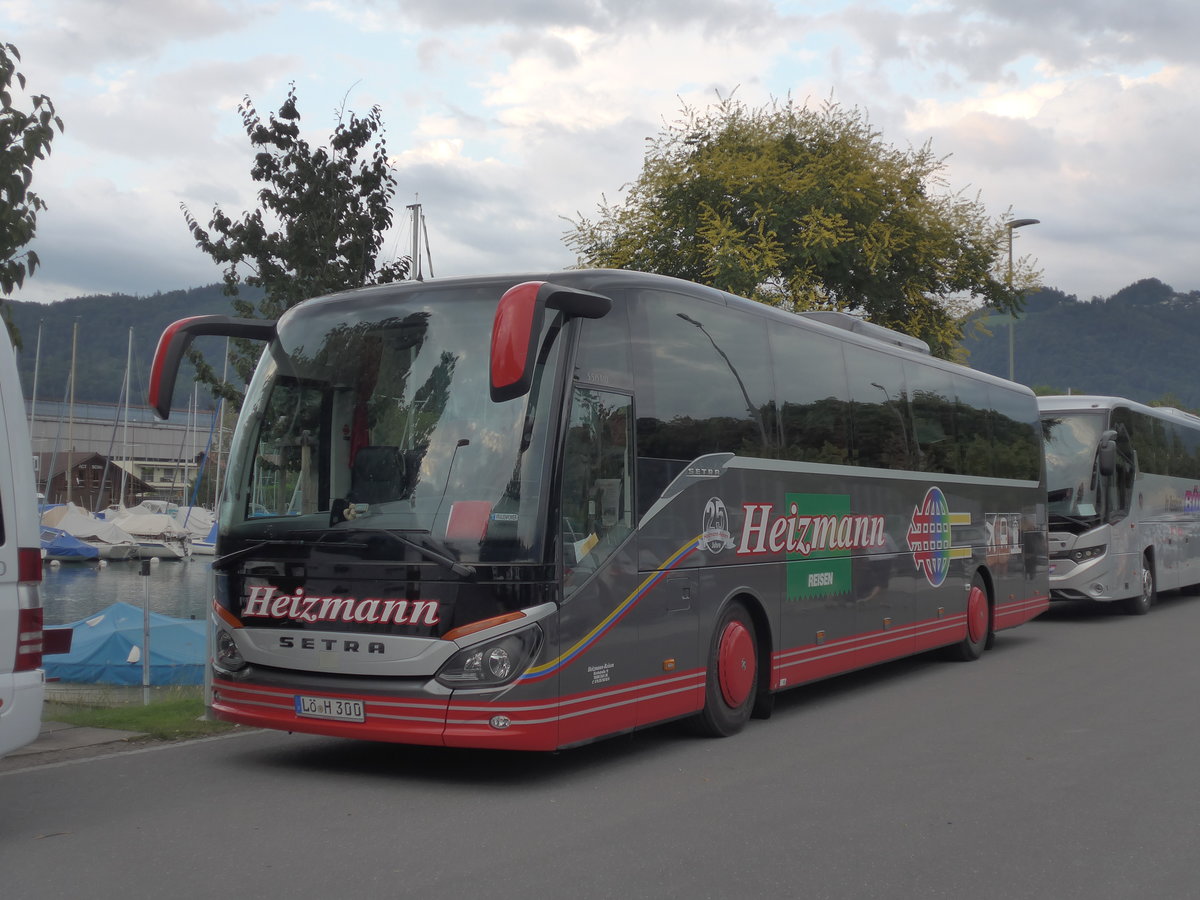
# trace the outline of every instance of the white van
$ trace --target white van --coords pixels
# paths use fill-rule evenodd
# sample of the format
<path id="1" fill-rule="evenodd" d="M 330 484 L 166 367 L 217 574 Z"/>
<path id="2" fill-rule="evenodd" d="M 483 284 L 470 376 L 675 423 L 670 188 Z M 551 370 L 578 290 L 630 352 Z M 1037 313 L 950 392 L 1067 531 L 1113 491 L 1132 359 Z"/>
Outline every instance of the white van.
<path id="1" fill-rule="evenodd" d="M 0 756 L 34 741 L 39 734 L 44 694 L 42 611 L 39 586 L 42 574 L 41 548 L 31 447 L 14 352 L 5 325 L 0 321 L 0 508 Z"/>

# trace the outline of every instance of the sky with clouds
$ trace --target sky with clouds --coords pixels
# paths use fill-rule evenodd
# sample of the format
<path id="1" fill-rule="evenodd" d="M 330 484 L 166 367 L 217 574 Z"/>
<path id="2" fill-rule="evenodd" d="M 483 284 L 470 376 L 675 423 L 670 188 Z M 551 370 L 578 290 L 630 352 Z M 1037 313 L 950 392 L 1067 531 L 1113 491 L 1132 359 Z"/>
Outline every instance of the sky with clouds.
<path id="1" fill-rule="evenodd" d="M 978 195 L 991 215 L 1042 220 L 1017 232 L 1016 255 L 1035 257 L 1046 284 L 1083 299 L 1109 295 L 1140 278 L 1157 277 L 1181 291 L 1200 290 L 1200 179 L 1194 159 L 1200 118 L 1200 4 L 1188 0 L 806 0 L 152 0 L 0 0 L 0 40 L 17 45 L 30 89 L 51 96 L 66 126 L 49 159 L 36 166 L 33 186 L 46 202 L 35 245 L 43 266 L 12 299 L 46 301 L 110 292 L 144 295 L 220 281 L 220 271 L 192 242 L 179 207 L 184 203 L 205 223 L 215 204 L 234 216 L 253 205 L 250 151 L 236 107 L 248 95 L 262 114 L 277 109 L 294 81 L 307 138 L 325 144 L 342 105 L 361 114 L 379 104 L 398 181 L 397 226 L 388 256 L 410 248 L 405 206 L 418 198 L 425 212 L 434 276 L 564 268 L 575 261 L 561 239 L 572 217 L 593 214 L 603 195 L 613 201 L 640 170 L 646 139 L 676 117 L 683 102 L 700 107 L 730 93 L 755 106 L 777 96 L 862 107 L 887 141 L 902 147 L 932 142 L 950 188 Z"/>

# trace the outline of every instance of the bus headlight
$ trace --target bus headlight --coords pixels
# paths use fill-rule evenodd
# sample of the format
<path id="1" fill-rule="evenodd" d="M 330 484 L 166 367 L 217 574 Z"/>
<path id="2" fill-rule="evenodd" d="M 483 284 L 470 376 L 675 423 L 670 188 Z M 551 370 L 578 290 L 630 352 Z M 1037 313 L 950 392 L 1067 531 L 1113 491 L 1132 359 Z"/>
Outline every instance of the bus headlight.
<path id="1" fill-rule="evenodd" d="M 1070 557 L 1074 562 L 1079 563 L 1086 562 L 1097 558 L 1103 555 L 1106 550 L 1106 546 L 1099 546 L 1076 549 L 1070 552 Z"/>
<path id="2" fill-rule="evenodd" d="M 457 652 L 442 667 L 435 679 L 446 687 L 487 687 L 505 684 L 525 669 L 539 647 L 541 639 L 541 630 L 538 625 L 527 628 Z"/>
<path id="3" fill-rule="evenodd" d="M 229 632 L 222 628 L 217 633 L 215 644 L 215 661 L 218 666 L 232 672 L 244 669 L 247 663 L 240 653 L 235 640 Z"/>

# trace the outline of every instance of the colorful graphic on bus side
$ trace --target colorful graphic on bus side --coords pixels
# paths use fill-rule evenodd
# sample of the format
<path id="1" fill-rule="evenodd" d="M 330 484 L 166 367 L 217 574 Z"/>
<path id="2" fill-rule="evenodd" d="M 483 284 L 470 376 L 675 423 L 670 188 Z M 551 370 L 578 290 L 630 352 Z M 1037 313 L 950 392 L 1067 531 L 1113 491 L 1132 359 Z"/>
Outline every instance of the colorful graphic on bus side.
<path id="1" fill-rule="evenodd" d="M 935 486 L 928 489 L 920 506 L 914 508 L 907 539 L 909 549 L 912 553 L 915 567 L 922 572 L 931 586 L 937 587 L 943 584 L 949 572 L 951 560 L 971 556 L 971 547 L 953 547 L 952 527 L 956 525 L 971 525 L 971 514 L 950 512 L 946 499 L 940 488 Z"/>

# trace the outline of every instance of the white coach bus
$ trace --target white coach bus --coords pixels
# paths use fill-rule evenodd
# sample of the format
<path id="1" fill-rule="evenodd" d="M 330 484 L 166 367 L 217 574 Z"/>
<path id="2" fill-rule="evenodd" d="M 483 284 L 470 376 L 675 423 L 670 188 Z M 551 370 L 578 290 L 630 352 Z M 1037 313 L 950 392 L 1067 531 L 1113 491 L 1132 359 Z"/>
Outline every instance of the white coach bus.
<path id="1" fill-rule="evenodd" d="M 1116 602 L 1130 615 L 1146 614 L 1160 591 L 1200 584 L 1200 417 L 1165 407 L 1155 408 L 1117 397 L 1079 395 L 1039 397 L 1046 457 L 1051 565 L 1051 599 Z"/>

